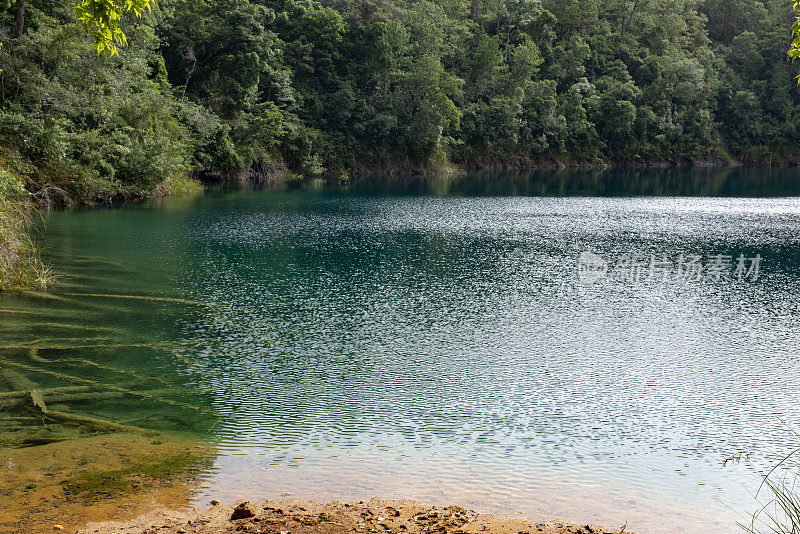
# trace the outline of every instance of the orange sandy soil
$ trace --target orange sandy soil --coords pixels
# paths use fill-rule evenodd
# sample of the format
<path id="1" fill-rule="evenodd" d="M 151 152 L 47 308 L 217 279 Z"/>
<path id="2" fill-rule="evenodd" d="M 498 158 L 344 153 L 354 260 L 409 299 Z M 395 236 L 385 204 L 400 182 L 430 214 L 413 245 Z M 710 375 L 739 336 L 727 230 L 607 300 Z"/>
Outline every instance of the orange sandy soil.
<path id="1" fill-rule="evenodd" d="M 0 533 L 53 533 L 55 525 L 63 526 L 66 532 L 73 532 L 90 521 L 122 520 L 133 518 L 145 511 L 160 507 L 189 507 L 195 475 L 208 457 L 208 448 L 196 442 L 157 435 L 150 436 L 136 434 L 121 433 L 75 439 L 31 447 L 0 449 Z"/>
<path id="2" fill-rule="evenodd" d="M 78 531 L 82 534 L 125 534 L 130 533 L 153 534 L 172 533 L 181 534 L 240 533 L 297 534 L 493 534 L 622 534 L 630 534 L 628 530 L 610 529 L 597 526 L 571 524 L 561 521 L 535 523 L 519 518 L 509 518 L 479 513 L 456 506 L 436 507 L 413 501 L 392 501 L 375 498 L 368 502 L 351 503 L 333 502 L 324 505 L 304 500 L 284 499 L 255 504 L 244 504 L 251 517 L 232 519 L 235 505 L 220 505 L 211 509 L 182 512 L 157 511 L 131 521 L 90 524 Z"/>

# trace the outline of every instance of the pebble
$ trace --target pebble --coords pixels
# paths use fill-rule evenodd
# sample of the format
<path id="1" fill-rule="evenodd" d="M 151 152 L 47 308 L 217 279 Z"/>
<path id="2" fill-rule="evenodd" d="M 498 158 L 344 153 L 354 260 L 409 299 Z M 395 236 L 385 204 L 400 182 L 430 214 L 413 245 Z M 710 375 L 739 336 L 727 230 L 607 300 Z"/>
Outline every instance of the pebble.
<path id="1" fill-rule="evenodd" d="M 57 524 L 53 526 L 53 530 L 64 530 L 64 529 L 63 525 L 59 524 Z"/>
<path id="2" fill-rule="evenodd" d="M 212 506 L 216 506 L 220 504 L 220 502 L 221 501 L 214 499 L 210 501 L 210 503 Z"/>

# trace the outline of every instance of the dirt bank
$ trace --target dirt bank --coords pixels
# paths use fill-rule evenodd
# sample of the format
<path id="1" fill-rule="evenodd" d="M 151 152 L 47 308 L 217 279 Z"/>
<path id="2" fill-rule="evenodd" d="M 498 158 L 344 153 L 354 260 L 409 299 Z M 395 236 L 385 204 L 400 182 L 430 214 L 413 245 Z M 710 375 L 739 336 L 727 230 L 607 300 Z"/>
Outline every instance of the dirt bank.
<path id="1" fill-rule="evenodd" d="M 575 525 L 560 521 L 534 523 L 521 518 L 509 518 L 479 513 L 456 506 L 440 507 L 426 505 L 415 501 L 392 501 L 375 498 L 368 502 L 349 503 L 333 502 L 324 505 L 298 499 L 282 499 L 261 503 L 250 503 L 238 508 L 234 505 L 217 505 L 209 509 L 184 512 L 157 511 L 126 522 L 91 523 L 77 532 L 84 534 L 121 534 L 125 533 L 158 534 L 262 533 L 277 534 L 423 534 L 431 533 L 495 534 L 631 534 L 627 529 L 612 529 L 588 525 Z"/>

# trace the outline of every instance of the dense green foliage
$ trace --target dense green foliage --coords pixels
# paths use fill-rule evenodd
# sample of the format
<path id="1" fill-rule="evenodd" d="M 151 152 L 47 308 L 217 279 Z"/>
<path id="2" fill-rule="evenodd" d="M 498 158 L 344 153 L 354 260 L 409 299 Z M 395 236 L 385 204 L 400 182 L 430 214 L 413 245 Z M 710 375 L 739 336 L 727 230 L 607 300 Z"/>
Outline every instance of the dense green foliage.
<path id="1" fill-rule="evenodd" d="M 753 163 L 800 163 L 800 96 L 794 81 L 797 71 L 789 57 L 794 0 L 266 0 L 163 0 L 141 16 L 125 15 L 127 42 L 113 58 L 97 53 L 97 35 L 87 37 L 71 6 L 42 0 L 9 1 L 0 18 L 2 29 L 0 104 L 0 145 L 35 170 L 28 178 L 35 189 L 50 183 L 49 196 L 62 190 L 88 198 L 110 198 L 122 194 L 153 194 L 161 183 L 192 170 L 219 171 L 290 169 L 304 174 L 424 170 L 454 162 L 466 166 L 621 163 L 637 164 L 739 161 Z M 16 34 L 20 1 L 28 4 L 23 31 Z M 91 5 L 142 6 L 143 0 L 132 3 L 92 0 Z"/>

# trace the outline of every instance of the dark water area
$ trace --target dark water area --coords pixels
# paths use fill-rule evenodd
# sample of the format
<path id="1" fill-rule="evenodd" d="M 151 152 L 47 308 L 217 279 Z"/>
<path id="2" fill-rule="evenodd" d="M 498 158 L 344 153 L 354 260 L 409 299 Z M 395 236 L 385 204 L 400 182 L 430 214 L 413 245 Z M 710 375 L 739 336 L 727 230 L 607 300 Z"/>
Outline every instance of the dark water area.
<path id="1" fill-rule="evenodd" d="M 220 186 L 199 197 L 159 200 L 122 208 L 49 212 L 40 241 L 62 281 L 48 292 L 0 296 L 0 387 L 7 391 L 84 385 L 94 392 L 125 392 L 124 396 L 63 402 L 71 412 L 208 441 L 217 446 L 217 458 L 197 489 L 197 502 L 292 495 L 320 499 L 413 498 L 535 518 L 562 517 L 649 532 L 737 532 L 736 522 L 759 506 L 752 496 L 759 480 L 745 463 L 723 461 L 742 452 L 753 466 L 767 466 L 796 446 L 800 404 L 800 268 L 800 170 L 727 169 L 533 173 L 471 173 L 463 176 L 367 179 L 340 186 L 314 181 L 278 187 Z M 24 439 L 23 407 L 0 411 L 0 435 L 7 447 Z"/>
<path id="2" fill-rule="evenodd" d="M 478 171 L 456 176 L 370 177 L 358 179 L 344 186 L 338 186 L 339 190 L 366 194 L 476 196 L 588 196 L 594 197 L 643 196 L 758 197 L 783 197 L 800 195 L 800 185 L 797 168 L 780 168 L 736 167 L 738 168 L 640 169 L 509 171 Z M 301 189 L 315 188 L 313 183 L 299 182 L 291 187 Z M 332 185 L 327 183 L 324 187 L 337 189 Z"/>

